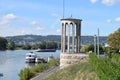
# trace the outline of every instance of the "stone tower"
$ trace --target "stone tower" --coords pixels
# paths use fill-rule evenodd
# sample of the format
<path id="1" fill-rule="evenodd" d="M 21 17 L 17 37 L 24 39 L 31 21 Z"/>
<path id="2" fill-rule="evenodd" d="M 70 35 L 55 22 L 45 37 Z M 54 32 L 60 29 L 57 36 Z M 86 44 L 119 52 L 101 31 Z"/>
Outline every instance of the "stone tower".
<path id="1" fill-rule="evenodd" d="M 80 50 L 81 48 L 81 21 L 83 20 L 79 19 L 77 19 L 70 17 L 72 18 L 61 19 L 62 24 L 62 28 L 61 43 L 61 48 L 60 63 L 60 67 L 62 68 L 78 62 L 84 57 L 81 56 L 85 56 L 85 54 L 81 54 Z"/>

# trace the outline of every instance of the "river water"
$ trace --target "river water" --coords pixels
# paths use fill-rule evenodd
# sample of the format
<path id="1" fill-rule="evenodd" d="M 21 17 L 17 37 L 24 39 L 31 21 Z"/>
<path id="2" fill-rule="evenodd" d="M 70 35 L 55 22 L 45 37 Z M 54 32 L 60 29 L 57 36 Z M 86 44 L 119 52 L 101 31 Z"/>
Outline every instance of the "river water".
<path id="1" fill-rule="evenodd" d="M 27 66 L 31 66 L 33 65 L 29 65 L 25 63 L 26 52 L 27 53 L 31 51 L 29 50 L 18 50 L 12 51 L 6 50 L 8 51 L 0 51 L 0 75 L 2 72 L 3 76 L 0 76 L 0 80 L 20 80 L 19 75 L 20 70 L 25 67 Z M 38 55 L 44 57 L 48 57 L 52 55 L 53 56 L 56 58 L 59 58 L 60 56 L 60 50 L 55 51 L 57 52 L 34 52 Z"/>

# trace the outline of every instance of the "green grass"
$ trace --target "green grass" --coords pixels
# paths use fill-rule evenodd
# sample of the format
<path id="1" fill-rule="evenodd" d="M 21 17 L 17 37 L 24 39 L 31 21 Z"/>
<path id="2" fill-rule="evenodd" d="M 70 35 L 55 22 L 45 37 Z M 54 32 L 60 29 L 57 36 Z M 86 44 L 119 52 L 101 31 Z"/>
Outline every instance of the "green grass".
<path id="1" fill-rule="evenodd" d="M 99 80 L 97 76 L 94 71 L 93 72 L 91 65 L 87 62 L 82 63 L 76 64 L 66 68 L 60 70 L 47 77 L 46 79 L 42 79 L 45 80 Z"/>

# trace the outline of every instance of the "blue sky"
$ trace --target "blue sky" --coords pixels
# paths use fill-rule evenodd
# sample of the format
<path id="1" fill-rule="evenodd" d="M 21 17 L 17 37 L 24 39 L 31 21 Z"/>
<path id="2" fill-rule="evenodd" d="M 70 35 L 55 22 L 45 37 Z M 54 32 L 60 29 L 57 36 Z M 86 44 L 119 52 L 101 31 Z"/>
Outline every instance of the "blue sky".
<path id="1" fill-rule="evenodd" d="M 61 33 L 61 24 L 60 19 L 62 18 L 63 14 L 63 0 L 0 0 L 0 36 L 7 36 L 22 35 L 26 34 L 49 35 L 60 35 Z M 73 19 L 74 18 L 82 19 L 82 28 L 81 26 L 82 35 L 91 35 L 97 34 L 97 30 L 99 27 L 100 32 L 100 36 L 107 36 L 117 30 L 120 26 L 120 9 L 119 11 L 120 5 L 120 0 L 65 0 L 65 18 L 69 18 L 72 14 Z"/>

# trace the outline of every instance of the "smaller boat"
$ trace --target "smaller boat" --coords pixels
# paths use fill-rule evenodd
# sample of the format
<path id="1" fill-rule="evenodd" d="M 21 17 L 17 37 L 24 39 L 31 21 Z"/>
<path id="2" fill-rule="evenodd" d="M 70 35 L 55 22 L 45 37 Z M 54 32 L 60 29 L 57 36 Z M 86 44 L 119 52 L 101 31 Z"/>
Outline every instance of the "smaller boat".
<path id="1" fill-rule="evenodd" d="M 35 60 L 36 63 L 46 63 L 48 62 L 44 59 L 46 58 L 39 57 L 38 56 Z"/>
<path id="2" fill-rule="evenodd" d="M 34 63 L 37 56 L 35 53 L 31 52 L 29 53 L 27 53 L 26 56 L 26 62 L 29 63 Z"/>
<path id="3" fill-rule="evenodd" d="M 56 52 L 56 49 L 37 49 L 36 52 Z"/>

